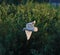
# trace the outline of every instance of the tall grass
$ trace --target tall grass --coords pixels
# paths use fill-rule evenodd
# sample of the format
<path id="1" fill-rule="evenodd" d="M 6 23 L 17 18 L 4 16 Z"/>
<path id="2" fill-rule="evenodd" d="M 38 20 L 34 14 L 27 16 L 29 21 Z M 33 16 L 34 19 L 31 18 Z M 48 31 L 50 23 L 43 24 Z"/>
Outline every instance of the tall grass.
<path id="1" fill-rule="evenodd" d="M 53 45 L 54 44 L 55 44 L 58 43 L 54 40 L 57 38 L 57 39 L 60 38 L 60 33 L 59 35 L 60 31 L 60 24 L 59 26 L 60 22 L 60 8 L 59 6 L 57 10 L 54 6 L 52 6 L 49 4 L 41 4 L 29 2 L 30 3 L 27 3 L 24 5 L 21 4 L 16 6 L 17 5 L 12 4 L 12 5 L 7 4 L 9 5 L 1 4 L 0 7 L 0 50 L 1 48 L 0 54 L 2 54 L 3 55 L 9 53 L 7 54 L 13 55 L 15 49 L 17 52 L 17 49 L 21 48 L 26 39 L 26 35 L 25 34 L 22 30 L 23 30 L 23 26 L 24 28 L 26 23 L 31 21 L 36 20 L 36 26 L 38 27 L 39 31 L 37 33 L 33 33 L 30 41 L 31 42 L 30 46 L 30 50 L 34 49 L 35 49 L 35 50 L 40 52 L 39 54 L 42 54 L 43 54 L 43 51 L 46 55 L 48 52 L 48 55 L 50 54 L 51 55 L 57 53 L 55 52 L 56 48 L 55 49 L 56 45 L 53 50 Z M 36 53 L 34 51 L 34 50 L 32 51 L 33 53 L 32 54 Z M 50 43 L 54 43 L 52 44 Z M 37 54 L 39 53 L 37 53 L 35 54 Z M 59 54 L 59 51 L 58 52 Z"/>

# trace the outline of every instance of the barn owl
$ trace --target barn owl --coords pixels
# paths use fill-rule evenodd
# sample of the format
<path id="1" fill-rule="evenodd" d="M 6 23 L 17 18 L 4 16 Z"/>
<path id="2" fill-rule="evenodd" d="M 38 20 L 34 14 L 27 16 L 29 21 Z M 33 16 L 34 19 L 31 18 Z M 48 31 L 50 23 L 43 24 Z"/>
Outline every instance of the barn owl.
<path id="1" fill-rule="evenodd" d="M 37 29 L 39 28 L 35 27 L 34 26 L 36 22 L 36 21 L 31 22 L 27 23 L 25 28 L 22 29 L 25 31 L 27 38 L 27 40 L 29 40 L 31 36 L 32 32 L 37 32 L 39 30 Z"/>

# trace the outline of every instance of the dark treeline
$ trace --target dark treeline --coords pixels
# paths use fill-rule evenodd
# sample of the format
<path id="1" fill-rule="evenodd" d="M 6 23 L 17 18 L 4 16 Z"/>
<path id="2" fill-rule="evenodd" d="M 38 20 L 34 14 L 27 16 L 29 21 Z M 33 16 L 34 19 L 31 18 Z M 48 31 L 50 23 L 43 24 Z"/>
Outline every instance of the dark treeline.
<path id="1" fill-rule="evenodd" d="M 4 2 L 7 4 L 19 4 L 23 3 L 24 4 L 29 1 L 42 3 L 43 2 L 49 2 L 49 0 L 0 0 L 0 5 L 3 1 Z"/>

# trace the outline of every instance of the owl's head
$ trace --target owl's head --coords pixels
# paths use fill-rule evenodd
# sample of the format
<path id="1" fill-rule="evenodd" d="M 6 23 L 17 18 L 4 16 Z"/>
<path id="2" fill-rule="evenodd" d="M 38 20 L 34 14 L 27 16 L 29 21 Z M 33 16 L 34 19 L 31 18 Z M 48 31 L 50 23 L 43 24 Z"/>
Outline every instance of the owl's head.
<path id="1" fill-rule="evenodd" d="M 34 27 L 34 32 L 37 32 L 38 30 L 38 28 L 36 27 Z"/>

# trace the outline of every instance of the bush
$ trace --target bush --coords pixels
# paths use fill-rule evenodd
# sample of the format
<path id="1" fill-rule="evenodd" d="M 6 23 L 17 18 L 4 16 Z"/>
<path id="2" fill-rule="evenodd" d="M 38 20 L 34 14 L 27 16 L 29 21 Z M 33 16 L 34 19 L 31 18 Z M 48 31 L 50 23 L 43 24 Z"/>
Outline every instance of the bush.
<path id="1" fill-rule="evenodd" d="M 16 6 L 17 5 L 12 4 L 12 5 L 7 4 L 9 5 L 1 4 L 0 7 L 0 43 L 3 47 L 1 48 L 4 49 L 5 52 L 3 52 L 7 55 L 9 54 L 12 55 L 19 55 L 23 53 L 21 52 L 25 52 L 25 49 L 29 49 L 27 50 L 26 51 L 34 49 L 37 51 L 38 51 L 38 53 L 42 55 L 44 52 L 44 55 L 46 54 L 51 55 L 57 54 L 56 52 L 56 48 L 58 51 L 58 55 L 60 54 L 59 51 L 59 49 L 60 47 L 58 46 L 60 42 L 59 40 L 60 38 L 60 33 L 59 35 L 60 31 L 60 25 L 59 27 L 60 21 L 60 10 L 59 6 L 58 9 L 57 9 L 49 4 L 39 4 L 30 2 L 28 3 L 27 3 L 24 5 L 21 4 Z M 37 23 L 36 24 L 37 28 L 38 26 L 39 31 L 37 33 L 33 33 L 31 39 L 27 42 L 29 42 L 29 45 L 27 45 L 26 36 L 24 32 L 22 31 L 23 29 L 24 26 L 25 28 L 25 24 L 31 21 L 34 21 L 32 20 L 36 20 Z M 28 52 L 30 55 L 30 53 L 33 54 L 31 53 L 35 51 L 30 52 L 32 51 Z M 55 47 L 52 46 L 56 45 L 55 46 Z M 0 54 L 3 55 L 5 54 Z"/>

